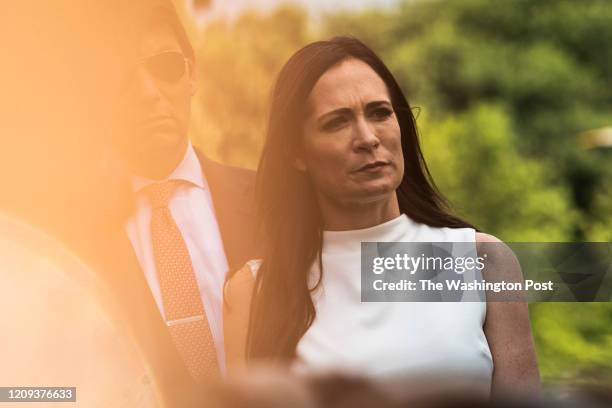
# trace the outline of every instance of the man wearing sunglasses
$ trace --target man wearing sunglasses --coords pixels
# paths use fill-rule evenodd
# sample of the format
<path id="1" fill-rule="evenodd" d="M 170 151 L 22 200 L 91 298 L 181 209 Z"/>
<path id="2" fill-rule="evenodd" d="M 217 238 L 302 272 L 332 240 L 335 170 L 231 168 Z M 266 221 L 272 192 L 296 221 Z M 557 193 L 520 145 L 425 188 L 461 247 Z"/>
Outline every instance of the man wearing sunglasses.
<path id="1" fill-rule="evenodd" d="M 127 163 L 132 177 L 135 207 L 125 226 L 126 242 L 133 249 L 128 277 L 119 273 L 110 283 L 120 292 L 133 321 L 137 321 L 136 330 L 145 351 L 166 387 L 177 387 L 189 377 L 199 383 L 224 373 L 222 305 L 223 287 L 227 271 L 238 269 L 245 261 L 254 257 L 251 208 L 254 173 L 247 170 L 223 166 L 208 159 L 190 144 L 188 133 L 192 97 L 196 90 L 196 73 L 194 52 L 170 2 L 154 8 L 151 18 L 147 19 L 133 60 L 126 71 L 117 108 L 114 136 L 114 144 Z"/>

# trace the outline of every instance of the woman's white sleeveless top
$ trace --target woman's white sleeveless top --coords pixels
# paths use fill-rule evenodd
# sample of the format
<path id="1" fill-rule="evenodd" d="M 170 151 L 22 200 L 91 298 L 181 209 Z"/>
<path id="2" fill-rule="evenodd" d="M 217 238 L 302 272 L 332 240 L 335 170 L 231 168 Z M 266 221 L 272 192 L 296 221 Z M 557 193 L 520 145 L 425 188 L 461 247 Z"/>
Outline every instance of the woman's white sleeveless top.
<path id="1" fill-rule="evenodd" d="M 492 357 L 483 331 L 486 309 L 486 302 L 361 302 L 361 242 L 475 242 L 475 230 L 468 228 L 434 228 L 414 221 L 403 214 L 397 218 L 371 228 L 348 231 L 325 231 L 323 237 L 322 265 L 323 271 L 321 283 L 312 295 L 317 317 L 297 345 L 297 358 L 293 367 L 296 371 L 309 373 L 336 372 L 382 378 L 392 377 L 447 378 L 471 378 L 484 391 L 489 392 L 493 368 Z M 320 276 L 317 264 L 311 270 L 311 277 Z"/>

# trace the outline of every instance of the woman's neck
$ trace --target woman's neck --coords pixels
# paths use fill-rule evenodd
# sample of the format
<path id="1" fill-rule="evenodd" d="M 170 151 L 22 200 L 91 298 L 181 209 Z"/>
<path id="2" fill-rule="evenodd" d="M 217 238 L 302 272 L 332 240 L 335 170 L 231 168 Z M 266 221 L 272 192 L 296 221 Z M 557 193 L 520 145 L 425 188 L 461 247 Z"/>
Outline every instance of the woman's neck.
<path id="1" fill-rule="evenodd" d="M 368 203 L 361 203 L 357 204 L 353 203 L 347 204 L 333 202 L 325 198 L 319 197 L 319 206 L 320 206 L 324 230 L 335 231 L 362 229 L 378 225 L 396 218 L 400 215 L 400 210 L 396 194 L 392 193 L 388 198 Z"/>

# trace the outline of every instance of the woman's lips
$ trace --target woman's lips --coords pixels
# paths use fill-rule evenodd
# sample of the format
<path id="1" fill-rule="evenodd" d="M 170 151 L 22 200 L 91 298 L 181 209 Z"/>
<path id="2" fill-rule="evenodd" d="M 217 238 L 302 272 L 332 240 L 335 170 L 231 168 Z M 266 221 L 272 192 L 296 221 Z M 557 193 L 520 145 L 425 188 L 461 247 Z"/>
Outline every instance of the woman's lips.
<path id="1" fill-rule="evenodd" d="M 384 168 L 390 164 L 390 162 L 388 161 L 376 161 L 374 162 L 370 162 L 359 168 L 355 171 L 358 172 L 375 173 L 382 170 Z"/>

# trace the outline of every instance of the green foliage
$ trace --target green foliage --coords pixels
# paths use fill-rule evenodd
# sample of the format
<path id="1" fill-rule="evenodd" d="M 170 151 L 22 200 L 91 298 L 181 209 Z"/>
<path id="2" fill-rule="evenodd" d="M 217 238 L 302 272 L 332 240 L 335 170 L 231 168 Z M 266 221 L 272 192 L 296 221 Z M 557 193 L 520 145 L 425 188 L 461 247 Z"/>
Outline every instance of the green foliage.
<path id="1" fill-rule="evenodd" d="M 612 314 L 612 309 L 608 303 L 593 303 L 589 304 L 573 303 L 542 303 L 530 306 L 531 318 L 538 355 L 539 366 L 543 380 L 547 383 L 569 382 L 578 383 L 597 383 L 608 384 L 612 383 Z"/>
<path id="2" fill-rule="evenodd" d="M 419 121 L 423 142 L 423 150 L 434 179 L 438 181 L 438 186 L 452 202 L 461 203 L 460 212 L 484 231 L 498 231 L 501 239 L 508 241 L 562 241 L 569 235 L 575 215 L 569 205 L 567 191 L 551 184 L 545 165 L 538 161 L 521 156 L 513 142 L 515 137 L 509 115 L 502 108 L 491 105 L 479 105 L 464 113 L 438 121 Z"/>
<path id="3" fill-rule="evenodd" d="M 608 180 L 601 190 L 596 193 L 593 206 L 594 220 L 590 225 L 586 226 L 589 232 L 589 236 L 592 241 L 612 242 L 612 193 L 612 179 L 609 178 Z"/>
<path id="4" fill-rule="evenodd" d="M 202 146 L 211 157 L 230 163 L 255 168 L 264 137 L 268 103 L 274 78 L 284 63 L 294 51 L 307 42 L 307 17 L 300 9 L 282 8 L 269 15 L 261 15 L 253 12 L 243 15 L 232 25 L 222 21 L 209 24 L 201 34 L 203 39 L 197 51 L 199 87 L 193 111 L 192 137 L 195 144 Z"/>

